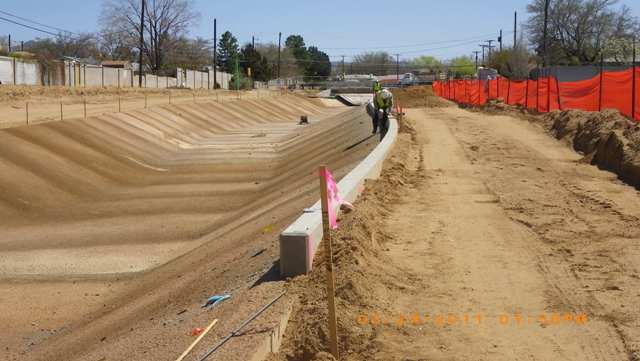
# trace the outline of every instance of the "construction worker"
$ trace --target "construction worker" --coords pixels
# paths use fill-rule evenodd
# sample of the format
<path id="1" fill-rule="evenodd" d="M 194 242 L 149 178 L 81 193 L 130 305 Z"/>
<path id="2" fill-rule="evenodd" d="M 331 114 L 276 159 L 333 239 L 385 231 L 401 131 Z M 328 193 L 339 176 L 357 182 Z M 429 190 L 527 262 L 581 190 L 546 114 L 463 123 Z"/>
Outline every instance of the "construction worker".
<path id="1" fill-rule="evenodd" d="M 379 109 L 376 107 L 375 102 L 376 93 L 382 90 L 381 84 L 378 80 L 374 80 L 372 87 L 372 100 L 369 101 L 366 106 L 366 110 L 369 115 L 372 119 L 372 125 L 373 129 L 372 134 L 376 134 L 378 129 L 379 117 Z"/>
<path id="2" fill-rule="evenodd" d="M 380 129 L 380 140 L 382 140 L 386 134 L 388 130 L 389 126 L 389 121 L 388 116 L 392 109 L 393 105 L 393 96 L 391 92 L 387 89 L 383 89 L 376 92 L 373 100 L 374 108 L 375 108 L 374 133 L 376 132 L 376 128 L 379 127 Z M 382 111 L 382 117 L 380 114 Z"/>
<path id="3" fill-rule="evenodd" d="M 377 80 L 376 79 L 373 83 L 373 94 L 374 96 L 377 92 L 382 90 L 382 88 L 380 82 Z"/>

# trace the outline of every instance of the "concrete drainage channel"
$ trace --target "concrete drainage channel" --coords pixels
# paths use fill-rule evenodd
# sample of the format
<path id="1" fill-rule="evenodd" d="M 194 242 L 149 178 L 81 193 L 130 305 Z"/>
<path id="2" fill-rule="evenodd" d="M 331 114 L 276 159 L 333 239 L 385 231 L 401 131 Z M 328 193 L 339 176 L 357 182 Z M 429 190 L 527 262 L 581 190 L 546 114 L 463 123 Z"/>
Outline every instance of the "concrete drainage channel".
<path id="1" fill-rule="evenodd" d="M 282 277 L 291 277 L 308 273 L 311 269 L 314 257 L 323 236 L 320 201 L 318 201 L 310 208 L 306 209 L 302 215 L 280 234 L 280 269 Z M 339 192 L 341 197 L 350 202 L 354 202 L 364 189 L 365 179 L 377 179 L 380 175 L 383 163 L 396 141 L 398 133 L 398 124 L 396 118 L 390 117 L 389 129 L 387 135 L 367 157 L 338 183 Z M 264 360 L 271 353 L 278 352 L 292 309 L 290 301 L 285 301 L 288 302 L 276 328 L 269 333 L 251 358 L 251 361 L 257 361 Z"/>

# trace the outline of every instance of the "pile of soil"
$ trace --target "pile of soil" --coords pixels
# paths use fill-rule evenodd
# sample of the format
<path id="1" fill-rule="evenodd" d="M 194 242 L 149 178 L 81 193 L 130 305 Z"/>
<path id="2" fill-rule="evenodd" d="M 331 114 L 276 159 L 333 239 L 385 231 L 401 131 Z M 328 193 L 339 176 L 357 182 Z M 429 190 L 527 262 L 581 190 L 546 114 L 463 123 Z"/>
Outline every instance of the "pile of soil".
<path id="1" fill-rule="evenodd" d="M 636 188 L 640 188 L 640 126 L 622 115 L 616 110 L 607 110 L 600 112 L 588 112 L 577 110 L 569 110 L 560 112 L 553 112 L 542 116 L 542 120 L 556 138 L 564 140 L 571 144 L 575 150 L 585 155 L 585 160 L 597 166 L 601 169 L 607 170 L 617 174 L 620 179 Z"/>
<path id="2" fill-rule="evenodd" d="M 424 86 L 413 86 L 405 88 L 395 88 L 391 90 L 397 103 L 404 108 L 419 107 L 443 107 L 450 106 L 451 103 L 435 95 L 431 86 L 429 84 Z"/>
<path id="3" fill-rule="evenodd" d="M 608 109 L 598 112 L 590 112 L 579 110 L 556 111 L 544 114 L 534 113 L 520 106 L 507 105 L 500 101 L 491 101 L 479 108 L 470 109 L 497 115 L 507 114 L 525 119 L 531 122 L 541 125 L 556 138 L 564 141 L 578 152 L 584 155 L 583 161 L 591 163 L 601 169 L 613 172 L 623 181 L 628 184 L 640 189 L 640 125 L 622 115 L 618 110 Z"/>
<path id="4" fill-rule="evenodd" d="M 411 171 L 405 164 L 422 160 L 411 150 L 414 144 L 415 131 L 411 124 L 402 120 L 401 133 L 391 156 L 386 162 L 380 179 L 367 182 L 364 192 L 355 203 L 355 211 L 341 217 L 339 230 L 332 232 L 334 259 L 334 269 L 336 285 L 336 302 L 340 353 L 347 360 L 368 360 L 368 356 L 375 352 L 372 348 L 375 329 L 363 327 L 357 323 L 357 315 L 367 311 L 382 312 L 391 309 L 393 302 L 391 294 L 407 288 L 403 285 L 406 275 L 389 261 L 384 244 L 391 238 L 382 227 L 385 217 L 389 214 L 390 206 L 400 198 L 409 185 L 420 182 L 422 172 Z M 333 356 L 329 355 L 325 279 L 325 254 L 321 245 L 314 260 L 313 270 L 308 275 L 296 277 L 287 284 L 289 294 L 295 298 L 294 310 L 286 331 L 284 342 L 279 353 L 270 355 L 268 361 L 319 361 L 334 360 Z"/>

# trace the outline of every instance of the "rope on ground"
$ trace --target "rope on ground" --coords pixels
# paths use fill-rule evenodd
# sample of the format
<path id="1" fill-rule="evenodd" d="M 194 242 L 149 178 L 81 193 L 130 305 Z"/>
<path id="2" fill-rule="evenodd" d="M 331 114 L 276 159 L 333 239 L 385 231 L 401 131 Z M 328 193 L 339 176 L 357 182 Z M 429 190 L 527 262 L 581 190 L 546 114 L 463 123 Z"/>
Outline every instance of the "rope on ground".
<path id="1" fill-rule="evenodd" d="M 245 321 L 236 329 L 223 339 L 216 345 L 207 351 L 198 361 L 203 361 L 207 359 L 207 358 L 221 347 L 228 341 L 233 337 L 237 335 L 240 331 L 244 327 L 259 316 L 266 310 L 274 304 L 287 293 L 284 291 L 270 302 L 264 306 L 258 311 Z"/>

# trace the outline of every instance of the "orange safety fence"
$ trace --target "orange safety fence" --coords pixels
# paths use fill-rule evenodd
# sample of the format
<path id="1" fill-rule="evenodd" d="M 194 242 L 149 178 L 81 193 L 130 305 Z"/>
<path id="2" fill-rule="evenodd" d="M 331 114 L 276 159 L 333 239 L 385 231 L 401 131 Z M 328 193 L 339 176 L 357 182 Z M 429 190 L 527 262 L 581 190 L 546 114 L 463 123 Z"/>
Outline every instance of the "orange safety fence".
<path id="1" fill-rule="evenodd" d="M 624 70 L 612 71 L 606 70 L 589 79 L 574 81 L 558 81 L 555 76 L 544 76 L 537 79 L 519 80 L 513 80 L 500 76 L 495 79 L 485 80 L 466 80 L 456 79 L 445 81 L 434 81 L 433 86 L 434 93 L 438 96 L 463 104 L 477 106 L 484 105 L 488 100 L 499 99 L 510 105 L 518 105 L 540 112 L 547 112 L 557 110 L 578 109 L 588 111 L 599 111 L 605 109 L 616 109 L 626 116 L 640 121 L 640 66 Z"/>

